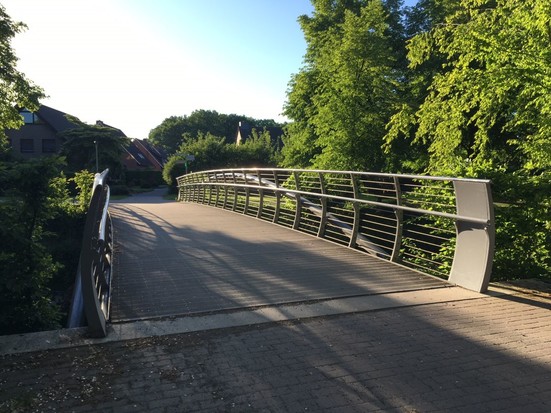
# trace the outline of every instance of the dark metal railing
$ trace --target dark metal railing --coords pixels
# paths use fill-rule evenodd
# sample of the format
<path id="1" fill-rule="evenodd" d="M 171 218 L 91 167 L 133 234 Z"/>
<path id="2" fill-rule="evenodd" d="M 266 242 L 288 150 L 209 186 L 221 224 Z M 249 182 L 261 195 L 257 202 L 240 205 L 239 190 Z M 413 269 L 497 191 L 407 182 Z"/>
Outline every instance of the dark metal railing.
<path id="1" fill-rule="evenodd" d="M 84 320 L 88 327 L 90 335 L 96 337 L 105 337 L 107 333 L 106 323 L 109 318 L 112 269 L 113 237 L 111 218 L 108 211 L 110 191 L 107 181 L 109 170 L 105 170 L 101 174 L 97 173 L 95 177 L 90 204 L 88 209 L 84 231 L 78 271 L 74 290 L 72 307 L 68 322 L 68 328 L 84 325 Z"/>
<path id="2" fill-rule="evenodd" d="M 494 248 L 495 231 L 490 181 L 485 180 L 341 171 L 288 169 L 230 169 L 199 172 L 178 177 L 179 200 L 209 205 L 256 217 L 357 249 L 397 264 L 406 266 L 426 274 L 447 278 L 449 282 L 477 291 L 486 291 L 490 278 Z"/>

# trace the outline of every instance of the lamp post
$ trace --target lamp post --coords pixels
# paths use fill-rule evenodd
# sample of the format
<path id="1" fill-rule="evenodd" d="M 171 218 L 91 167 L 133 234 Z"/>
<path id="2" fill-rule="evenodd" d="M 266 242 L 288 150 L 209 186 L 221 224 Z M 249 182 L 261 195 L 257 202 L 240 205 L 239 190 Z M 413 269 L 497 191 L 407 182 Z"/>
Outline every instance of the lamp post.
<path id="1" fill-rule="evenodd" d="M 96 168 L 96 172 L 99 172 L 99 166 L 98 149 L 98 141 L 96 140 L 94 140 L 95 148 L 95 152 Z"/>

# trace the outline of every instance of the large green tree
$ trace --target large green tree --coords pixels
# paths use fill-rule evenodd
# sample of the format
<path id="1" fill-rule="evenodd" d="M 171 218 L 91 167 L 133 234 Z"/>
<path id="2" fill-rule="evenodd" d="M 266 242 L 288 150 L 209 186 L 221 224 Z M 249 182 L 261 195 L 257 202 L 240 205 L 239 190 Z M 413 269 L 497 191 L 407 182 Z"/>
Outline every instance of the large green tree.
<path id="1" fill-rule="evenodd" d="M 97 157 L 97 165 L 100 172 L 106 168 L 109 168 L 111 177 L 118 178 L 122 172 L 121 157 L 123 153 L 125 145 L 129 144 L 129 138 L 125 137 L 119 130 L 109 127 L 94 125 L 90 125 L 80 122 L 79 127 L 64 131 L 59 135 L 64 141 L 61 152 L 67 158 L 67 167 L 69 171 L 74 172 L 86 169 L 92 171 L 96 171 L 96 155 Z"/>
<path id="2" fill-rule="evenodd" d="M 443 56 L 445 60 L 439 73 L 435 74 L 427 95 L 410 120 L 416 127 L 415 141 L 428 144 L 431 170 L 441 170 L 453 165 L 491 161 L 508 169 L 541 170 L 551 166 L 551 99 L 551 34 L 550 30 L 551 3 L 546 0 L 463 0 L 460 5 L 439 25 L 412 38 L 409 47 L 409 57 L 412 69 L 416 69 L 436 56 Z"/>
<path id="3" fill-rule="evenodd" d="M 26 26 L 22 23 L 13 21 L 6 13 L 4 7 L 0 4 L 0 119 L 0 153 L 6 150 L 6 144 L 5 129 L 15 129 L 19 127 L 23 124 L 22 118 L 19 114 L 18 109 L 24 107 L 30 110 L 34 110 L 38 109 L 40 98 L 44 97 L 43 90 L 26 78 L 24 74 L 18 71 L 16 67 L 17 58 L 11 46 L 11 42 L 15 35 L 25 29 Z"/>
<path id="4" fill-rule="evenodd" d="M 185 140 L 185 136 L 195 138 L 207 134 L 224 138 L 225 143 L 235 143 L 238 125 L 241 120 L 258 127 L 264 127 L 279 126 L 276 122 L 270 119 L 255 119 L 246 116 L 233 114 L 224 114 L 211 110 L 195 110 L 188 116 L 172 116 L 167 118 L 150 132 L 149 139 L 152 143 L 162 146 L 171 154 L 176 153 L 179 147 Z"/>
<path id="5" fill-rule="evenodd" d="M 549 276 L 551 269 L 551 102 L 551 5 L 548 0 L 461 0 L 458 7 L 448 8 L 449 13 L 441 23 L 415 35 L 409 45 L 409 57 L 413 71 L 430 62 L 442 61 L 417 107 L 414 103 L 393 118 L 388 138 L 391 145 L 400 134 L 413 138 L 410 143 L 427 148 L 428 162 L 426 171 L 435 174 L 493 178 L 497 220 L 497 241 L 495 273 L 503 277 Z"/>
<path id="6" fill-rule="evenodd" d="M 446 71 L 445 64 L 446 58 L 442 53 L 434 52 L 426 56 L 424 62 L 414 65 L 410 65 L 406 55 L 401 54 L 407 52 L 406 43 L 402 43 L 403 50 L 396 52 L 400 62 L 400 105 L 398 109 L 391 117 L 387 125 L 384 148 L 391 172 L 411 172 L 416 173 L 423 172 L 428 167 L 428 145 L 424 142 L 413 139 L 418 127 L 415 116 L 421 104 L 425 101 L 434 78 L 438 75 Z M 457 10 L 461 0 L 419 0 L 415 5 L 404 9 L 404 17 L 403 38 L 409 43 L 414 36 L 424 36 L 434 28 L 444 24 L 445 19 Z"/>
<path id="7" fill-rule="evenodd" d="M 386 162 L 381 149 L 385 132 L 385 126 L 398 104 L 400 71 L 395 51 L 399 49 L 400 37 L 398 1 L 383 2 L 379 0 L 359 1 L 336 1 L 314 0 L 314 16 L 301 16 L 300 21 L 308 46 L 304 67 L 291 81 L 284 114 L 296 122 L 288 127 L 283 152 L 285 166 L 311 166 L 323 168 L 380 170 L 385 168 Z"/>
<path id="8" fill-rule="evenodd" d="M 52 278 L 60 269 L 60 265 L 55 262 L 43 242 L 46 223 L 56 215 L 60 207 L 59 203 L 64 196 L 57 183 L 61 162 L 59 158 L 53 157 L 9 164 L 4 173 L 0 175 L 0 186 L 4 189 L 6 197 L 0 204 L 0 334 L 24 332 L 56 328 L 61 317 L 58 308 L 53 302 L 49 285 Z"/>

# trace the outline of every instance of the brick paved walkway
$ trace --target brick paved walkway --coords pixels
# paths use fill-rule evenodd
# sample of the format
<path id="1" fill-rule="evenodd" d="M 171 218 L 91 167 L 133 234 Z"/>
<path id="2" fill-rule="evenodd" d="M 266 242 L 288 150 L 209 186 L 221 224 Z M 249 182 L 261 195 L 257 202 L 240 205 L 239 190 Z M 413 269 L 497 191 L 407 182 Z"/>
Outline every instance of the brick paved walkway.
<path id="1" fill-rule="evenodd" d="M 307 411 L 354 412 L 550 412 L 551 407 L 551 303 L 520 295 L 482 298 L 337 316 L 175 335 L 30 353 L 9 355 L 0 357 L 0 411 L 130 412 L 303 412 Z"/>
<path id="2" fill-rule="evenodd" d="M 333 243 L 247 216 L 202 205 L 171 202 L 150 202 L 159 198 L 142 197 L 111 205 L 115 235 L 115 270 L 110 318 L 115 322 L 175 315 L 180 315 L 332 298 L 447 287 L 444 282 Z"/>
<path id="3" fill-rule="evenodd" d="M 122 341 L 84 340 L 72 342 L 66 330 L 51 333 L 67 348 L 16 353 L 12 351 L 22 342 L 48 344 L 42 333 L 0 339 L 0 384 L 0 412 L 272 412 L 551 412 L 551 300 L 548 295 L 538 296 L 520 292 L 498 293 L 495 287 L 490 294 L 454 293 L 454 287 L 384 294 L 383 290 L 368 290 L 379 284 L 362 285 L 359 278 L 349 278 L 344 270 L 344 285 L 354 285 L 365 292 L 374 291 L 380 295 L 360 294 L 330 316 L 304 312 L 302 307 L 291 311 L 289 306 L 276 306 L 265 311 L 288 315 L 288 321 L 273 322 L 261 315 L 264 320 L 201 331 L 201 322 L 195 332 L 171 334 L 164 328 L 179 319 L 118 324 L 114 326 L 127 334 Z M 148 242 L 168 242 L 174 237 L 184 237 L 194 224 L 192 219 L 184 229 L 171 227 L 163 217 L 150 205 L 142 223 L 145 234 L 156 231 L 157 238 L 140 237 L 142 255 L 146 253 Z M 140 323 L 156 337 L 134 338 Z M 155 291 L 144 272 L 138 279 L 155 298 Z M 135 207 L 121 205 L 118 212 L 132 214 Z M 421 294 L 431 294 L 432 300 L 419 300 Z M 325 301 L 319 305 L 331 310 L 333 303 Z M 151 205 L 160 202 L 159 197 L 146 199 Z M 201 318 L 189 316 L 179 320 L 184 322 Z M 170 210 L 181 217 L 181 206 Z M 238 318 L 239 313 L 229 312 L 228 318 Z M 219 288 L 212 281 L 208 287 Z"/>

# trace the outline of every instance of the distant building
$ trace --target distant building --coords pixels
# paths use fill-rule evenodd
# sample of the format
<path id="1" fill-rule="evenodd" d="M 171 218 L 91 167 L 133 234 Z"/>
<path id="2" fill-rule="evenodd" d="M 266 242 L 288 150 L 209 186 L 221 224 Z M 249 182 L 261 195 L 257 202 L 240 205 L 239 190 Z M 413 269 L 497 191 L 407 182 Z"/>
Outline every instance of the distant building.
<path id="1" fill-rule="evenodd" d="M 125 147 L 125 153 L 123 156 L 122 163 L 127 170 L 149 170 L 162 171 L 163 167 L 167 160 L 168 154 L 161 148 L 151 145 L 147 140 L 133 139 L 129 146 Z"/>
<path id="2" fill-rule="evenodd" d="M 23 118 L 25 124 L 19 129 L 9 129 L 5 131 L 14 156 L 26 159 L 54 155 L 60 153 L 63 141 L 58 134 L 70 129 L 75 129 L 80 127 L 78 118 L 42 104 L 35 113 L 22 108 L 19 112 Z M 154 146 L 145 140 L 134 139 L 124 150 L 121 162 L 128 170 L 150 170 L 161 171 L 167 160 L 168 154 L 162 149 Z M 119 133 L 121 137 L 126 137 L 123 131 L 115 127 L 106 124 L 99 119 L 95 125 L 113 129 Z"/>
<path id="3" fill-rule="evenodd" d="M 19 157 L 28 159 L 45 156 L 50 156 L 59 153 L 63 142 L 58 136 L 59 133 L 69 129 L 79 128 L 78 119 L 58 110 L 52 108 L 42 104 L 36 112 L 31 112 L 25 109 L 21 109 L 19 113 L 23 116 L 24 124 L 20 129 L 9 129 L 5 131 L 13 154 Z M 74 118 L 74 122 L 70 120 Z"/>
<path id="4" fill-rule="evenodd" d="M 243 144 L 252 134 L 253 129 L 256 129 L 257 133 L 260 134 L 265 130 L 270 134 L 270 138 L 273 145 L 277 148 L 281 148 L 283 144 L 282 138 L 284 134 L 283 128 L 279 127 L 257 127 L 248 123 L 249 122 L 240 121 L 238 125 L 236 140 L 236 145 Z"/>

